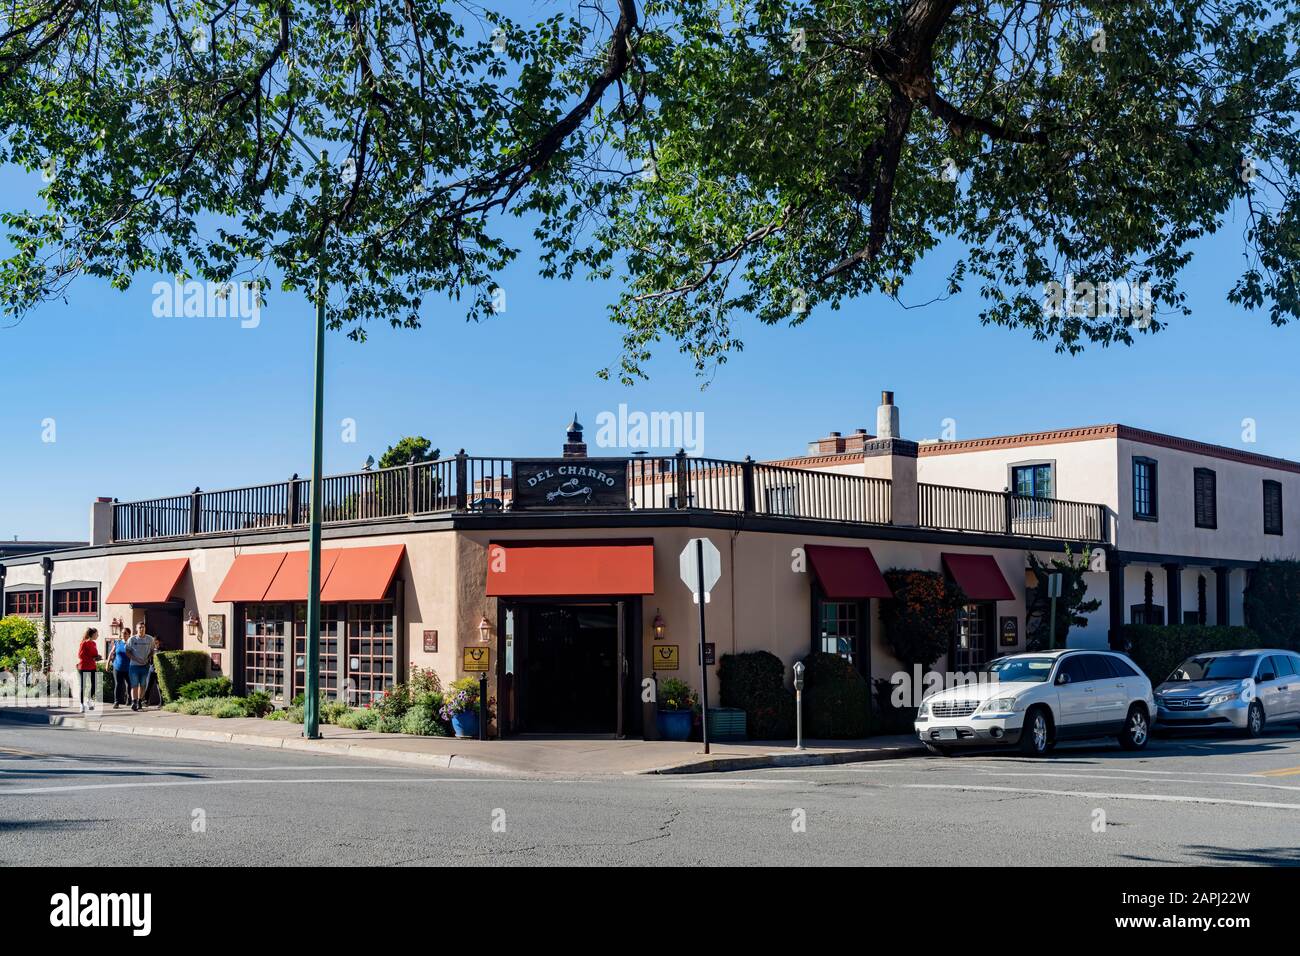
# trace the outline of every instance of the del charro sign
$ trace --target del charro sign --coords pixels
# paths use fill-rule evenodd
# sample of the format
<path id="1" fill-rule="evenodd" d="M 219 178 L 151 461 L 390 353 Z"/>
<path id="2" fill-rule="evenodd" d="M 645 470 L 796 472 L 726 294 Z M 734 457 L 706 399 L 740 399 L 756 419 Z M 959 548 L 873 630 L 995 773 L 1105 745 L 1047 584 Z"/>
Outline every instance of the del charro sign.
<path id="1" fill-rule="evenodd" d="M 627 459 L 557 459 L 517 461 L 512 463 L 513 487 L 512 510 L 626 509 L 628 505 Z"/>

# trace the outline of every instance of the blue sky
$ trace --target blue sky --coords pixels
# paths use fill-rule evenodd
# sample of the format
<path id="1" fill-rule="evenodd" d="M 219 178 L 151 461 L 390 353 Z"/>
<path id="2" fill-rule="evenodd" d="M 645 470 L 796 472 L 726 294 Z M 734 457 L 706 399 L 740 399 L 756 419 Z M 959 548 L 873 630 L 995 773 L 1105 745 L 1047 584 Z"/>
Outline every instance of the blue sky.
<path id="1" fill-rule="evenodd" d="M 432 302 L 420 331 L 375 328 L 364 345 L 331 334 L 327 346 L 326 472 L 352 471 L 404 434 L 424 434 L 447 453 L 461 447 L 480 455 L 543 455 L 559 452 L 564 427 L 575 409 L 593 437 L 597 414 L 626 402 L 631 410 L 702 412 L 705 455 L 772 457 L 797 453 L 814 437 L 862 426 L 872 429 L 880 389 L 895 390 L 905 437 L 938 437 L 944 418 L 955 419 L 957 438 L 1114 421 L 1281 456 L 1300 459 L 1299 385 L 1293 371 L 1300 328 L 1277 329 L 1223 299 L 1241 263 L 1238 223 L 1205 243 L 1185 281 L 1194 315 L 1135 345 L 1064 357 L 1021 333 L 980 326 L 975 292 L 911 311 L 883 298 L 863 299 L 837 313 L 818 311 L 799 329 L 742 323 L 745 346 L 702 390 L 689 361 L 670 344 L 659 346 L 647 382 L 631 388 L 597 379 L 596 370 L 617 360 L 620 330 L 605 317 L 612 287 L 538 279 L 527 254 L 502 278 L 507 310 L 486 324 L 467 324 L 455 305 Z M 100 494 L 124 500 L 278 480 L 310 469 L 311 308 L 304 299 L 276 293 L 253 330 L 232 319 L 155 318 L 149 276 L 126 293 L 89 279 L 74 285 L 66 302 L 48 302 L 0 333 L 5 383 L 0 429 L 0 538 L 84 539 L 90 502 Z M 5 210 L 34 203 L 36 178 L 0 169 Z M 928 300 L 941 285 L 947 262 L 924 264 L 907 293 L 908 302 Z M 1257 421 L 1257 442 L 1243 444 L 1241 421 Z M 343 419 L 356 422 L 356 443 L 343 441 Z"/>

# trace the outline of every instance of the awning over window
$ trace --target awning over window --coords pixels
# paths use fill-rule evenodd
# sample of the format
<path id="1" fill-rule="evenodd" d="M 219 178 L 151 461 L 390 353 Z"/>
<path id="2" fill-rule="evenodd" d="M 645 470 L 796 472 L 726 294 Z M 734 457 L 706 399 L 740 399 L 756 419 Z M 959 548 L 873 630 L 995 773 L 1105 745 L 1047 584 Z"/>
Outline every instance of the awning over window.
<path id="1" fill-rule="evenodd" d="M 653 543 L 637 542 L 603 542 L 598 544 L 540 543 L 524 542 L 489 544 L 486 589 L 487 596 L 564 596 L 653 594 L 654 590 Z"/>
<path id="2" fill-rule="evenodd" d="M 213 600 L 218 603 L 233 602 L 262 602 L 265 596 L 286 558 L 285 552 L 238 555 L 215 595 Z"/>
<path id="3" fill-rule="evenodd" d="M 327 602 L 356 601 L 379 601 L 385 597 L 403 556 L 405 545 L 390 545 L 340 549 L 328 579 L 323 581 L 321 600 Z"/>
<path id="4" fill-rule="evenodd" d="M 950 575 L 970 600 L 1012 600 L 1014 595 L 994 558 L 990 555 L 942 553 L 942 560 Z"/>
<path id="5" fill-rule="evenodd" d="M 390 545 L 339 549 L 323 549 L 321 555 L 321 600 L 327 602 L 360 601 L 379 601 L 385 598 L 405 550 L 405 545 Z M 306 601 L 308 593 L 308 551 L 240 555 L 236 560 L 213 599 L 218 602 L 257 602 Z"/>
<path id="6" fill-rule="evenodd" d="M 170 600 L 173 592 L 188 567 L 188 557 L 161 560 L 129 562 L 123 570 L 105 603 L 110 604 L 141 604 L 164 603 Z"/>
<path id="7" fill-rule="evenodd" d="M 871 598 L 893 598 L 892 592 L 885 581 L 869 548 L 807 545 L 805 551 L 825 595 L 832 600 L 859 600 Z"/>

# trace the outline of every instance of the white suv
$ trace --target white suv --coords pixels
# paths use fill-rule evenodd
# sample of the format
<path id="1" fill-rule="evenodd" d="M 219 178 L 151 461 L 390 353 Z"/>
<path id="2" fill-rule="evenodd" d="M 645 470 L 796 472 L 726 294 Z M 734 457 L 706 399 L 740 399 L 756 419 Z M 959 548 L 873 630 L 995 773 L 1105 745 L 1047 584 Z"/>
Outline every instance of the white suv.
<path id="1" fill-rule="evenodd" d="M 1146 746 L 1156 705 L 1151 683 L 1125 655 L 1108 651 L 1068 650 L 1011 655 L 992 661 L 976 683 L 945 690 L 923 700 L 914 725 L 920 739 L 931 752 L 948 755 L 953 747 L 1017 745 L 1022 753 L 1042 756 L 1059 740 L 1116 736 L 1124 749 L 1137 750 Z"/>

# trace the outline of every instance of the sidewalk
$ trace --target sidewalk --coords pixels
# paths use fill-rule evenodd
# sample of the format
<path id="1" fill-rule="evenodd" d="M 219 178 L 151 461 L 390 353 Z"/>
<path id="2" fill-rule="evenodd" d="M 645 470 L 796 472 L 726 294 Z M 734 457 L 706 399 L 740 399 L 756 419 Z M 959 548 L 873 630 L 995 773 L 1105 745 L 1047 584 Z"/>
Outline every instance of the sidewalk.
<path id="1" fill-rule="evenodd" d="M 909 734 L 852 741 L 808 741 L 806 750 L 798 753 L 791 742 L 716 743 L 705 756 L 699 743 L 594 737 L 527 736 L 491 741 L 385 734 L 321 725 L 322 740 L 303 740 L 301 724 L 252 718 L 218 718 L 180 715 L 164 711 L 96 710 L 83 715 L 77 706 L 0 706 L 0 721 L 25 721 L 100 732 L 123 733 L 395 761 L 438 768 L 520 774 L 608 774 L 693 773 L 845 763 L 910 756 L 925 753 L 918 740 Z"/>

